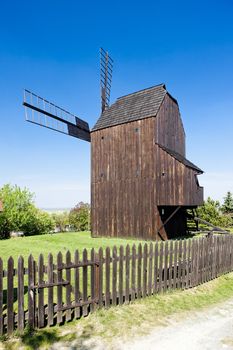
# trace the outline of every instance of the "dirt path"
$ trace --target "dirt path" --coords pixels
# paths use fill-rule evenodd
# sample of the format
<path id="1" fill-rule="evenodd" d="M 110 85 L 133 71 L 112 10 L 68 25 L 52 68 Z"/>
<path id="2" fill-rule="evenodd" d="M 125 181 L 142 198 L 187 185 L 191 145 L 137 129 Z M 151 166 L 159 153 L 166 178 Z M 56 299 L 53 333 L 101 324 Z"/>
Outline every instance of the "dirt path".
<path id="1" fill-rule="evenodd" d="M 56 343 L 49 349 L 54 350 L 129 350 L 214 350 L 229 349 L 233 350 L 233 299 L 218 305 L 201 311 L 191 312 L 185 314 L 175 315 L 169 318 L 165 322 L 166 326 L 160 326 L 154 327 L 150 334 L 143 336 L 135 336 L 133 341 L 129 340 L 114 339 L 111 346 L 103 343 L 101 339 L 89 338 L 81 342 L 77 339 L 71 343 Z"/>
<path id="2" fill-rule="evenodd" d="M 119 343 L 117 349 L 125 350 L 158 350 L 210 350 L 233 349 L 233 299 L 212 308 L 190 314 L 192 316 L 188 316 L 179 319 L 175 316 L 170 318 L 166 327 L 156 327 L 149 335 L 135 339 L 135 342 Z"/>

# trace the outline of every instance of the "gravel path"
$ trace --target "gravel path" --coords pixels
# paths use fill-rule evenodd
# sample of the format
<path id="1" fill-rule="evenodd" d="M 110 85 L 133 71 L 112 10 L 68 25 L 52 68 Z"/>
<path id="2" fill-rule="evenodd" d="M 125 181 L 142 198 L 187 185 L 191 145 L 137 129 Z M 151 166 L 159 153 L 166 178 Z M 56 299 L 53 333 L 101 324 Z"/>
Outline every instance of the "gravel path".
<path id="1" fill-rule="evenodd" d="M 70 343 L 56 343 L 49 349 L 54 350 L 128 350 L 223 350 L 233 349 L 233 299 L 225 302 L 217 306 L 183 315 L 175 315 L 167 319 L 167 326 L 157 326 L 147 336 L 134 337 L 134 340 L 123 341 L 120 339 L 114 339 L 113 346 L 108 347 L 101 339 L 90 338 L 81 342 L 77 339 Z"/>
<path id="2" fill-rule="evenodd" d="M 158 350 L 210 350 L 233 349 L 233 299 L 217 306 L 203 311 L 192 313 L 190 317 L 179 319 L 173 317 L 168 320 L 168 326 L 164 327 L 157 327 L 148 335 L 137 339 L 133 342 L 128 342 L 123 344 L 119 344 L 118 349 L 125 350 Z"/>

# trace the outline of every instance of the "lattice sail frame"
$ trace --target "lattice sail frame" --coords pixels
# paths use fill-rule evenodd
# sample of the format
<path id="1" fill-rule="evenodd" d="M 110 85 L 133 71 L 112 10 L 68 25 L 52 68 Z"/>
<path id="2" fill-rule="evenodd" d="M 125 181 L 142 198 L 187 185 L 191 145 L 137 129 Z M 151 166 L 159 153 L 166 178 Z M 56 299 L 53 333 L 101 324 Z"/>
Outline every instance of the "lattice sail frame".
<path id="1" fill-rule="evenodd" d="M 106 51 L 102 48 L 100 50 L 100 77 L 101 97 L 101 104 L 102 112 L 109 106 L 112 77 L 113 65 L 113 61 L 112 59 Z"/>
<path id="2" fill-rule="evenodd" d="M 90 131 L 88 123 L 72 114 L 64 109 L 59 107 L 58 106 L 39 96 L 30 91 L 25 89 L 24 92 L 24 99 L 23 104 L 25 107 L 25 116 L 27 121 L 36 124 L 56 131 L 61 133 L 81 139 L 90 142 Z"/>

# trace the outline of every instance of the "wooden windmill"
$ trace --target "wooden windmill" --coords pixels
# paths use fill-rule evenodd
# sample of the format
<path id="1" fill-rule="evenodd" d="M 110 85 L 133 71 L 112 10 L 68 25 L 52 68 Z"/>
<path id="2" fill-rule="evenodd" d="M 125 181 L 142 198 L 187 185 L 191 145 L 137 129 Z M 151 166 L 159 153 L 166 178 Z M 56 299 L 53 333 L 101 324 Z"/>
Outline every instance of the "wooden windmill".
<path id="1" fill-rule="evenodd" d="M 164 84 L 157 85 L 119 98 L 113 104 L 109 106 L 113 63 L 108 53 L 101 49 L 100 53 L 101 61 L 101 115 L 90 132 L 88 123 L 63 109 L 25 89 L 23 104 L 26 109 L 26 120 L 54 130 L 86 141 L 91 142 L 91 228 L 93 236 L 130 237 L 149 239 L 165 239 L 184 234 L 187 229 L 187 223 L 191 216 L 187 214 L 187 209 L 193 210 L 203 203 L 203 188 L 199 186 L 197 175 L 204 172 L 185 158 L 185 134 L 177 102 L 168 92 Z"/>

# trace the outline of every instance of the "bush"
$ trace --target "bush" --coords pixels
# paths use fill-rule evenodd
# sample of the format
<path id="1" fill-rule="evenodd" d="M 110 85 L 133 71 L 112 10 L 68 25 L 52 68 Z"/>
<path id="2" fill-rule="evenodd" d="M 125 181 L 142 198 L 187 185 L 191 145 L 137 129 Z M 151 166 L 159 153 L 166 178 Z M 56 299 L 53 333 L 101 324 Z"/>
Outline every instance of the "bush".
<path id="1" fill-rule="evenodd" d="M 225 227 L 230 227 L 232 224 L 232 219 L 227 215 L 223 215 L 221 211 L 221 207 L 219 201 L 215 201 L 209 197 L 207 199 L 202 206 L 198 207 L 197 212 L 199 217 L 208 222 L 216 226 Z"/>
<path id="2" fill-rule="evenodd" d="M 10 231 L 23 231 L 25 235 L 31 235 L 49 233 L 54 226 L 54 223 L 50 215 L 42 211 L 35 207 L 33 200 L 33 194 L 26 189 L 20 189 L 20 187 L 7 184 L 3 186 L 0 190 L 0 198 L 3 203 L 3 211 L 0 215 L 0 237 L 1 239 L 9 237 Z"/>
<path id="3" fill-rule="evenodd" d="M 80 202 L 72 209 L 71 210 L 69 214 L 69 221 L 72 228 L 76 230 L 81 231 L 89 230 L 90 228 L 90 205 L 87 203 Z"/>
<path id="4" fill-rule="evenodd" d="M 67 212 L 64 212 L 60 213 L 54 213 L 53 212 L 52 217 L 55 223 L 55 226 L 58 228 L 59 232 L 65 232 L 66 230 L 66 228 L 69 224 L 69 214 Z"/>

